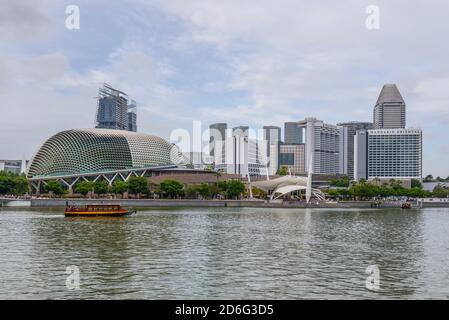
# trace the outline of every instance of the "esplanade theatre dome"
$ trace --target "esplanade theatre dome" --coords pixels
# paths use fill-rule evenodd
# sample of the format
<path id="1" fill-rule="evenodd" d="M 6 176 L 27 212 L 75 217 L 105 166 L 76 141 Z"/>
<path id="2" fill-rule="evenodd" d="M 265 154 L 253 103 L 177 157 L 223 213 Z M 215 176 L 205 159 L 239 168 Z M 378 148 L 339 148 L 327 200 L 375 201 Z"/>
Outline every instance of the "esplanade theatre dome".
<path id="1" fill-rule="evenodd" d="M 73 175 L 131 169 L 172 165 L 184 166 L 188 164 L 188 160 L 182 155 L 178 147 L 159 137 L 146 134 L 120 130 L 98 129 L 73 129 L 58 133 L 46 140 L 38 150 L 32 159 L 27 174 L 29 178 Z"/>

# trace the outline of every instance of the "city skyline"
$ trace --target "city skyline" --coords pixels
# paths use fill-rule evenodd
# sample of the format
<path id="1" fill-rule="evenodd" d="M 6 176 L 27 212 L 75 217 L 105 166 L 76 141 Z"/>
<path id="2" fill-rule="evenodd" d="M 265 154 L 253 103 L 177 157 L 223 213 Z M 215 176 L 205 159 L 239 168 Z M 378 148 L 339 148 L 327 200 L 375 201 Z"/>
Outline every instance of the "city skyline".
<path id="1" fill-rule="evenodd" d="M 139 1 L 111 4 L 108 13 L 95 2 L 80 1 L 81 23 L 79 30 L 67 30 L 64 25 L 66 2 L 48 3 L 44 6 L 33 6 L 24 1 L 7 1 L 1 14 L 0 93 L 2 97 L 1 137 L 11 142 L 2 146 L 0 158 L 11 159 L 30 158 L 38 145 L 48 137 L 62 130 L 93 127 L 96 92 L 101 83 L 106 82 L 128 93 L 139 102 L 138 131 L 168 138 L 171 131 L 177 128 L 191 128 L 192 120 L 203 120 L 205 130 L 210 123 L 225 122 L 231 127 L 245 125 L 255 128 L 266 126 L 284 127 L 284 122 L 297 121 L 312 116 L 331 124 L 352 121 L 372 121 L 372 111 L 382 86 L 387 83 L 396 83 L 407 105 L 407 127 L 423 128 L 424 152 L 424 173 L 446 177 L 449 173 L 446 167 L 449 157 L 444 151 L 448 149 L 449 99 L 446 95 L 449 71 L 443 59 L 449 50 L 435 35 L 435 30 L 448 31 L 444 22 L 444 10 L 437 12 L 422 4 L 410 6 L 406 18 L 400 5 L 380 0 L 381 26 L 379 30 L 370 31 L 365 28 L 366 3 L 341 5 L 343 9 L 321 2 L 313 4 L 284 2 L 264 11 L 238 10 L 238 2 L 205 6 L 192 5 L 180 11 L 182 4 L 177 1 L 152 1 L 145 5 Z M 377 44 L 389 42 L 391 46 L 380 51 Z M 118 21 L 111 19 L 118 12 L 124 13 Z M 414 36 L 404 36 L 404 28 L 411 29 L 406 33 Z M 309 19 L 301 19 L 305 10 Z M 298 16 L 289 15 L 295 8 Z M 231 18 L 238 13 L 237 23 Z M 302 32 L 306 26 L 309 35 Z"/>

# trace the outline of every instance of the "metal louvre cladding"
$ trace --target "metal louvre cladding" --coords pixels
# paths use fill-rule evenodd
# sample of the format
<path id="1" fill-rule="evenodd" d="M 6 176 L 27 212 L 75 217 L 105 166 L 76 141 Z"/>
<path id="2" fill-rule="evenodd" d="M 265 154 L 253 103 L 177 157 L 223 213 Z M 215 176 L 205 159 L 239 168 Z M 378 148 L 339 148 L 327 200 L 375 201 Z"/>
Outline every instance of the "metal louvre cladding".
<path id="1" fill-rule="evenodd" d="M 184 161 L 177 147 L 163 139 L 158 137 L 140 133 L 119 130 L 99 129 L 74 129 L 61 132 L 56 134 L 43 143 L 32 159 L 28 172 L 28 178 L 36 177 L 65 175 L 89 173 L 166 165 L 180 164 Z"/>

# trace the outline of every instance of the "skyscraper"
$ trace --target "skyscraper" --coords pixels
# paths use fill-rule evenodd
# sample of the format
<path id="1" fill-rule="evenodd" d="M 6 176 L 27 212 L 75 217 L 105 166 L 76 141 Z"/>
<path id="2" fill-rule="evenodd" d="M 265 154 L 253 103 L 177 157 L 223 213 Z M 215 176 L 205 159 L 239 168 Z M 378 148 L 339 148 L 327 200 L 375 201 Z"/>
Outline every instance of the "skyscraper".
<path id="1" fill-rule="evenodd" d="M 304 130 L 302 126 L 297 122 L 285 122 L 284 125 L 284 143 L 287 144 L 293 144 L 304 143 L 304 139 L 303 134 Z"/>
<path id="2" fill-rule="evenodd" d="M 356 179 L 372 179 L 376 178 L 385 179 L 422 179 L 422 131 L 419 129 L 373 129 L 375 130 L 361 131 L 357 132 L 355 157 Z"/>
<path id="3" fill-rule="evenodd" d="M 131 102 L 128 106 L 127 115 L 128 113 L 128 131 L 137 132 L 137 106 L 135 101 L 133 100 L 131 100 Z"/>
<path id="4" fill-rule="evenodd" d="M 278 163 L 279 157 L 279 147 L 281 140 L 281 128 L 276 126 L 263 126 L 263 140 L 266 141 L 267 147 L 267 156 L 268 162 L 267 166 L 270 175 L 275 175 L 279 167 Z"/>
<path id="5" fill-rule="evenodd" d="M 249 135 L 249 127 L 247 126 L 237 126 L 232 129 L 232 135 L 235 136 L 248 137 Z"/>
<path id="6" fill-rule="evenodd" d="M 348 128 L 347 129 L 347 158 L 346 167 L 343 171 L 347 174 L 350 179 L 354 179 L 354 142 L 355 136 L 357 131 L 362 130 L 368 130 L 373 128 L 373 124 L 368 122 L 357 122 L 352 122 L 340 123 L 336 125 Z"/>
<path id="7" fill-rule="evenodd" d="M 226 137 L 227 124 L 225 123 L 214 123 L 216 124 L 211 124 L 209 127 L 209 132 L 210 138 L 209 143 L 209 152 L 211 156 L 215 156 L 215 149 L 216 141 L 225 141 Z"/>
<path id="8" fill-rule="evenodd" d="M 320 174 L 344 174 L 344 164 L 347 158 L 345 147 L 346 144 L 345 139 L 347 139 L 347 128 L 328 124 L 326 124 L 322 121 L 315 118 L 308 118 L 298 123 L 304 129 L 305 137 L 305 167 L 308 168 L 311 157 L 313 153 L 313 173 Z"/>
<path id="9" fill-rule="evenodd" d="M 268 141 L 269 144 L 276 144 L 280 142 L 281 140 L 281 128 L 276 126 L 264 126 L 263 128 L 264 140 Z"/>
<path id="10" fill-rule="evenodd" d="M 374 113 L 373 117 L 374 129 L 387 129 L 406 128 L 406 106 L 404 101 L 396 85 L 394 84 L 385 84 L 382 89 L 379 96 L 374 108 Z"/>
<path id="11" fill-rule="evenodd" d="M 137 125 L 136 104 L 134 100 L 129 106 L 128 103 L 128 95 L 122 91 L 112 88 L 109 84 L 104 83 L 103 87 L 99 89 L 98 103 L 96 117 L 96 128 L 111 129 L 137 131 Z"/>

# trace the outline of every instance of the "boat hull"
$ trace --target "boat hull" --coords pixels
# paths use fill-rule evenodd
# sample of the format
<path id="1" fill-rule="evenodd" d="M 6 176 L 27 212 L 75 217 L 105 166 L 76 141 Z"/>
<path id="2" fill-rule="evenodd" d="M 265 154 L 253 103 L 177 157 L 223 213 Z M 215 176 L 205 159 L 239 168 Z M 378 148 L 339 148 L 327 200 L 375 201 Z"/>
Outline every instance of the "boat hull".
<path id="1" fill-rule="evenodd" d="M 81 211 L 77 212 L 66 212 L 64 213 L 66 217 L 118 217 L 130 215 L 136 212 L 134 211 L 130 211 L 110 212 L 92 212 Z"/>

